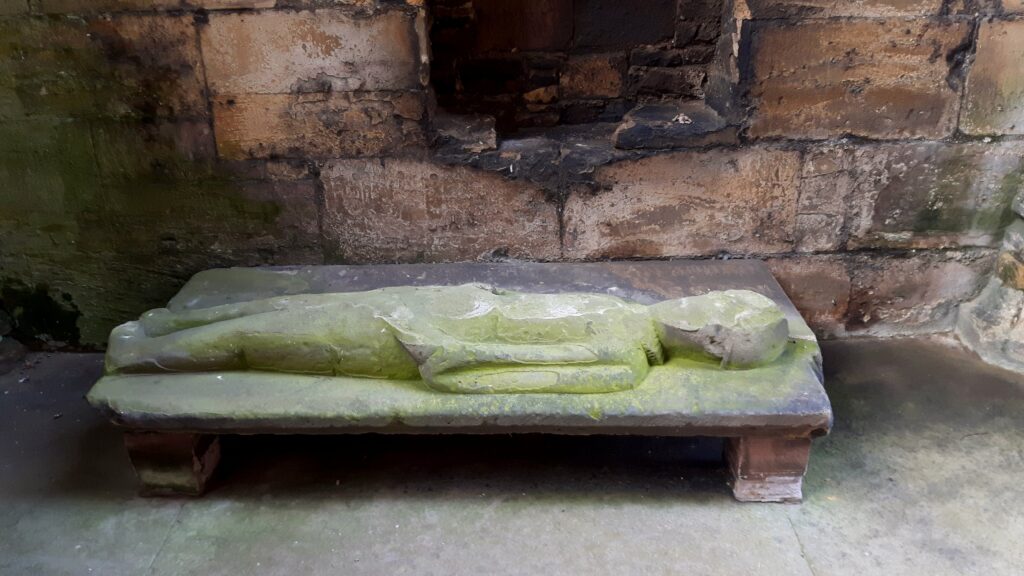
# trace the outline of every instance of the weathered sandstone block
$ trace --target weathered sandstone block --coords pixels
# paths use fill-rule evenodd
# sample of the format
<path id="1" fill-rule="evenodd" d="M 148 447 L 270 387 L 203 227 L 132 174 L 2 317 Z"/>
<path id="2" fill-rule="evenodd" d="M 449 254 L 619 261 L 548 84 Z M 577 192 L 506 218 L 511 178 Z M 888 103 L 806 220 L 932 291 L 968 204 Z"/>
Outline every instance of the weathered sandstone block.
<path id="1" fill-rule="evenodd" d="M 817 18 L 840 17 L 881 17 L 938 16 L 943 6 L 943 0 L 745 0 L 753 19 L 774 18 Z"/>
<path id="2" fill-rule="evenodd" d="M 947 13 L 954 14 L 966 14 L 973 15 L 977 14 L 990 15 L 997 15 L 1002 14 L 1011 15 L 1024 12 L 1024 0 L 950 0 L 947 4 Z"/>
<path id="3" fill-rule="evenodd" d="M 962 125 L 962 130 L 970 134 L 1024 134 L 1024 21 L 995 21 L 983 23 L 980 28 L 975 59 L 968 78 Z"/>
<path id="4" fill-rule="evenodd" d="M 992 250 L 965 250 L 961 251 L 911 253 L 903 255 L 881 256 L 864 253 L 847 256 L 848 269 L 852 283 L 847 329 L 852 332 L 883 336 L 941 332 L 953 328 L 958 306 L 976 295 L 990 276 L 995 256 Z"/>
<path id="5" fill-rule="evenodd" d="M 1019 142 L 950 144 L 935 142 L 844 146 L 814 150 L 806 155 L 801 186 L 798 226 L 798 248 L 807 251 L 822 251 L 843 248 L 937 248 L 955 246 L 994 246 L 1011 219 L 1009 205 L 1024 181 L 1024 145 Z"/>
<path id="6" fill-rule="evenodd" d="M 415 17 L 400 11 L 383 12 L 371 18 L 357 18 L 337 10 L 316 10 L 303 12 L 213 13 L 201 33 L 204 59 L 207 66 L 207 78 L 212 92 L 217 95 L 278 94 L 312 92 L 420 89 L 421 50 L 415 28 Z"/>
<path id="7" fill-rule="evenodd" d="M 852 155 L 842 153 L 834 148 L 812 148 L 805 152 L 801 173 L 796 225 L 796 251 L 801 252 L 823 252 L 839 250 L 845 243 L 849 209 L 847 200 L 852 190 Z"/>
<path id="8" fill-rule="evenodd" d="M 425 141 L 421 120 L 424 106 L 422 94 L 414 92 L 382 93 L 273 94 L 257 94 L 213 97 L 214 125 L 219 156 L 228 159 L 265 158 L 273 156 L 294 157 L 335 157 L 372 156 L 391 153 L 410 147 L 422 146 Z"/>
<path id="9" fill-rule="evenodd" d="M 971 26 L 963 22 L 948 22 L 893 20 L 828 20 L 796 24 L 754 23 L 752 30 L 751 98 L 756 109 L 750 127 L 751 136 L 820 139 L 849 135 L 881 139 L 912 138 L 941 138 L 953 132 L 957 119 L 959 91 L 951 79 L 953 55 L 967 40 Z"/>
<path id="10" fill-rule="evenodd" d="M 189 5 L 210 10 L 233 9 L 242 9 L 273 8 L 277 4 L 277 0 L 186 0 Z"/>
<path id="11" fill-rule="evenodd" d="M 570 197 L 565 209 L 565 255 L 570 258 L 642 257 L 712 255 L 720 252 L 741 253 L 772 253 L 789 251 L 792 246 L 796 208 L 796 194 L 800 160 L 799 153 L 761 148 L 752 148 L 740 151 L 682 152 L 615 164 L 599 168 L 595 175 L 596 183 L 607 190 L 594 195 L 578 192 Z"/>
<path id="12" fill-rule="evenodd" d="M 546 201 L 539 190 L 525 183 L 507 180 L 498 175 L 466 168 L 442 166 L 420 161 L 395 159 L 329 160 L 322 170 L 325 199 L 323 222 L 326 250 L 331 259 L 348 263 L 439 261 L 465 260 L 498 255 L 532 259 L 554 259 L 559 255 L 558 226 L 555 205 Z"/>
<path id="13" fill-rule="evenodd" d="M 851 290 L 851 281 L 842 256 L 836 255 L 808 255 L 795 257 L 767 259 L 767 263 L 773 274 L 793 301 L 802 316 L 816 333 L 826 337 L 844 335 Z"/>
<path id="14" fill-rule="evenodd" d="M 570 57 L 560 77 L 561 94 L 563 98 L 614 98 L 620 96 L 623 90 L 623 79 L 626 69 L 625 55 L 618 53 L 613 54 L 597 54 L 576 56 Z"/>
<path id="15" fill-rule="evenodd" d="M 5 39 L 0 49 L 0 87 L 6 86 L 13 91 L 22 110 L 28 114 L 62 117 L 105 116 L 154 118 L 159 117 L 207 117 L 202 80 L 203 72 L 192 16 L 153 15 L 122 15 L 106 18 L 3 19 L 0 23 L 0 38 Z"/>
<path id="16" fill-rule="evenodd" d="M 102 12 L 123 11 L 171 10 L 185 7 L 185 0 L 33 0 L 32 5 L 34 10 L 49 14 L 65 13 L 78 14 L 86 14 Z"/>

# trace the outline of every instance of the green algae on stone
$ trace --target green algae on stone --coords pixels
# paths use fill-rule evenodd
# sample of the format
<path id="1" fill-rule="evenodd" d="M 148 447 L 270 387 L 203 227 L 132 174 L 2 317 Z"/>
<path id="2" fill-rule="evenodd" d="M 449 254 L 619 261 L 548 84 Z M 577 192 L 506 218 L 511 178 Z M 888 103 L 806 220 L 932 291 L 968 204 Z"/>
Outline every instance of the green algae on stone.
<path id="1" fill-rule="evenodd" d="M 492 431 L 525 427 L 568 430 L 593 426 L 607 432 L 652 428 L 665 430 L 692 427 L 725 428 L 803 422 L 827 429 L 831 419 L 828 400 L 813 370 L 819 348 L 812 342 L 800 341 L 789 343 L 781 356 L 772 362 L 746 371 L 727 371 L 703 361 L 679 358 L 651 368 L 647 378 L 635 388 L 599 394 L 439 394 L 415 381 L 229 371 L 168 374 L 110 374 L 99 380 L 87 398 L 120 424 L 154 429 L 192 427 L 211 430 L 368 431 L 489 427 Z"/>
<path id="2" fill-rule="evenodd" d="M 770 299 L 750 291 L 729 291 L 667 301 L 648 307 L 608 295 L 575 293 L 549 294 L 516 293 L 476 284 L 456 286 L 391 287 L 363 292 L 291 295 L 192 309 L 156 309 L 112 331 L 107 358 L 108 373 L 206 372 L 226 369 L 391 379 L 422 379 L 427 386 L 439 391 L 463 393 L 604 393 L 635 388 L 665 357 L 714 359 L 719 368 L 749 368 L 771 362 L 781 354 L 788 337 L 786 317 Z M 278 274 L 287 285 L 288 275 Z"/>
<path id="3" fill-rule="evenodd" d="M 672 356 L 694 354 L 720 359 L 723 366 L 740 368 L 754 366 L 772 361 L 781 354 L 788 335 L 788 324 L 784 315 L 775 303 L 766 297 L 751 291 L 729 290 L 688 298 L 665 301 L 650 307 L 658 329 L 659 339 Z"/>

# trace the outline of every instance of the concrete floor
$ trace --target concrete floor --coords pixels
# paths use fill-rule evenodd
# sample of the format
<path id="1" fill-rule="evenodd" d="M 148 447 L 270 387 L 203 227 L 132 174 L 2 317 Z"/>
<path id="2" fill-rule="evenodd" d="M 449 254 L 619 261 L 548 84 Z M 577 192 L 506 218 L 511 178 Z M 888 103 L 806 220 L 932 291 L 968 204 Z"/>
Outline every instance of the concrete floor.
<path id="1" fill-rule="evenodd" d="M 908 340 L 831 342 L 825 346 L 827 382 L 836 417 L 834 434 L 815 443 L 803 505 L 736 504 L 731 498 L 713 441 L 608 438 L 466 437 L 235 438 L 227 443 L 222 473 L 212 492 L 200 500 L 144 499 L 134 496 L 134 479 L 117 433 L 95 416 L 81 398 L 102 368 L 100 355 L 33 355 L 27 365 L 0 378 L 0 574 L 225 574 L 439 574 L 749 574 L 782 575 L 965 574 L 1010 575 L 1024 573 L 1024 378 L 987 367 L 963 352 L 940 343 Z"/>

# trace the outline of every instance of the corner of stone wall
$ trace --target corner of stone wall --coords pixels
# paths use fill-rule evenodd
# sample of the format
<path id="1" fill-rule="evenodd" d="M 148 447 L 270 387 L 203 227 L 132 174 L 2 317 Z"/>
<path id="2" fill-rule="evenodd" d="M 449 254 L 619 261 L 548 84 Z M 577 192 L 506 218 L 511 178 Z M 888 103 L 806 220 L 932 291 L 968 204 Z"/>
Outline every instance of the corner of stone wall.
<path id="1" fill-rule="evenodd" d="M 961 306 L 957 320 L 956 333 L 962 342 L 991 364 L 1024 373 L 1024 192 L 1020 192 L 1014 204 L 1016 220 L 1007 228 L 996 267 L 995 276 L 991 278 L 979 297 Z"/>

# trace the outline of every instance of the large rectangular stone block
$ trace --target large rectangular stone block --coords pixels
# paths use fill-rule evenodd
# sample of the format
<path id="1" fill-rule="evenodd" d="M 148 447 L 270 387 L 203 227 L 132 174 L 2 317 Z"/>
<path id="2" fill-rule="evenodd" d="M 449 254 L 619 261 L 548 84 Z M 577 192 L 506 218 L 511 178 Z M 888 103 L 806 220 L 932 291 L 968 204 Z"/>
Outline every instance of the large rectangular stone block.
<path id="1" fill-rule="evenodd" d="M 958 306 L 974 297 L 990 276 L 995 259 L 994 250 L 961 250 L 944 252 L 908 252 L 900 254 L 856 253 L 770 258 L 767 264 L 810 326 L 823 337 L 865 334 L 884 336 L 907 335 L 947 331 L 953 326 Z"/>
<path id="2" fill-rule="evenodd" d="M 85 14 L 120 11 L 150 11 L 180 9 L 185 7 L 185 0 L 31 0 L 33 9 L 38 12 L 49 14 Z"/>
<path id="3" fill-rule="evenodd" d="M 290 157 L 342 157 L 371 156 L 394 153 L 407 148 L 424 145 L 425 138 L 420 120 L 424 112 L 424 94 L 415 92 L 387 93 L 265 94 L 218 96 L 213 99 L 214 125 L 219 156 L 226 159 L 265 158 L 273 156 Z"/>
<path id="4" fill-rule="evenodd" d="M 797 24 L 755 22 L 752 26 L 751 61 L 749 82 L 752 103 L 756 108 L 749 127 L 751 136 L 821 139 L 850 135 L 880 139 L 917 138 L 942 138 L 952 133 L 956 126 L 960 91 L 954 81 L 955 54 L 968 40 L 970 25 L 964 22 L 894 20 L 843 20 L 809 21 Z"/>
<path id="5" fill-rule="evenodd" d="M 559 254 L 558 224 L 555 205 L 547 201 L 540 190 L 525 183 L 508 180 L 498 174 L 461 167 L 443 166 L 415 160 L 392 159 L 330 160 L 321 171 L 325 197 L 323 221 L 326 250 L 331 260 L 349 263 L 444 261 L 470 260 L 493 255 L 545 260 L 557 258 Z"/>
<path id="6" fill-rule="evenodd" d="M 1018 14 L 1024 12 L 1024 0 L 947 0 L 947 13 L 954 14 L 964 14 L 975 15 L 979 14 L 988 15 L 999 15 L 1004 14 L 1009 15 Z"/>
<path id="7" fill-rule="evenodd" d="M 847 328 L 849 332 L 882 336 L 908 335 L 949 331 L 954 325 L 958 306 L 978 294 L 991 275 L 995 259 L 995 250 L 965 250 L 961 251 L 922 252 L 893 255 L 857 254 L 848 256 L 848 270 L 852 283 Z"/>
<path id="8" fill-rule="evenodd" d="M 681 152 L 614 164 L 598 169 L 594 178 L 605 191 L 594 194 L 578 192 L 571 195 L 565 209 L 565 255 L 570 258 L 697 256 L 726 252 L 736 254 L 788 252 L 793 245 L 800 157 L 796 152 L 759 148 L 742 150 L 718 150 L 706 152 Z"/>
<path id="9" fill-rule="evenodd" d="M 0 0 L 0 15 L 7 15 L 27 13 L 29 8 L 28 0 Z"/>
<path id="10" fill-rule="evenodd" d="M 989 21 L 982 24 L 979 32 L 975 57 L 968 79 L 961 129 L 966 133 L 978 135 L 1024 134 L 1024 21 Z"/>
<path id="11" fill-rule="evenodd" d="M 276 11 L 249 13 L 213 13 L 201 33 L 203 52 L 210 89 L 215 95 L 278 94 L 313 92 L 420 89 L 421 49 L 415 27 L 415 16 L 396 10 L 379 13 L 370 18 L 358 18 L 338 10 Z"/>
<path id="12" fill-rule="evenodd" d="M 869 17 L 938 16 L 943 8 L 943 0 L 745 0 L 753 19 L 788 18 Z"/>
<path id="13" fill-rule="evenodd" d="M 821 226 L 801 226 L 801 246 L 811 251 L 868 248 L 939 248 L 961 246 L 994 246 L 1012 218 L 1010 207 L 1015 194 L 1024 187 L 1024 142 L 950 144 L 939 142 L 915 142 L 911 143 L 832 147 L 809 152 L 805 160 L 804 177 L 801 183 L 800 214 L 819 218 Z"/>
<path id="14" fill-rule="evenodd" d="M 210 10 L 274 8 L 278 0 L 187 0 L 189 5 Z M 338 2 L 341 4 L 346 2 Z"/>
<path id="15" fill-rule="evenodd" d="M 0 51 L 0 86 L 9 85 L 25 114 L 81 117 L 85 116 L 179 117 L 199 118 L 207 116 L 207 103 L 204 95 L 203 72 L 192 17 L 154 14 L 90 18 L 10 19 L 0 21 L 0 37 L 5 39 Z"/>

